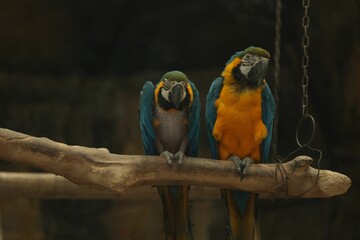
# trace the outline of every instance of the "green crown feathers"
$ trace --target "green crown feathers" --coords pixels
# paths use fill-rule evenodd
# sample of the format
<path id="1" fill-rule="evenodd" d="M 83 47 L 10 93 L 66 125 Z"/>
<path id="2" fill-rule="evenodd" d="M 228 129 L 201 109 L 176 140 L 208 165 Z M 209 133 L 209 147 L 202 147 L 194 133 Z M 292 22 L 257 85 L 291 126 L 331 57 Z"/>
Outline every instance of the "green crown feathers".
<path id="1" fill-rule="evenodd" d="M 229 60 L 226 64 L 227 65 L 233 61 L 234 59 L 239 57 L 241 58 L 247 54 L 249 53 L 251 54 L 260 56 L 265 57 L 269 59 L 270 57 L 270 56 L 269 52 L 264 49 L 258 47 L 251 46 L 240 52 L 236 52 Z"/>
<path id="2" fill-rule="evenodd" d="M 171 81 L 175 81 L 180 82 L 184 81 L 184 82 L 188 81 L 188 77 L 183 73 L 180 71 L 174 70 L 176 71 L 172 71 L 165 73 L 161 79 L 162 80 L 166 79 L 165 78 Z"/>

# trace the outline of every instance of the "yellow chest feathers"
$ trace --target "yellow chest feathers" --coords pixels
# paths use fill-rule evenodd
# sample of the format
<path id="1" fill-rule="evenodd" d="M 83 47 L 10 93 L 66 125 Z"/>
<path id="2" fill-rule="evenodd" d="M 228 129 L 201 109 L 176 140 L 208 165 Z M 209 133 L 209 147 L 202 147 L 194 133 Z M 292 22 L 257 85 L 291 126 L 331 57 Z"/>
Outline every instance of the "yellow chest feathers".
<path id="1" fill-rule="evenodd" d="M 262 121 L 261 96 L 261 88 L 254 90 L 250 90 L 239 93 L 235 92 L 231 86 L 224 85 L 219 97 L 215 102 L 215 106 L 217 109 L 217 118 L 214 126 L 213 135 L 218 142 L 220 158 L 224 160 L 229 158 L 232 155 L 236 155 L 241 158 L 250 157 L 256 162 L 260 160 L 260 146 L 262 141 L 267 135 L 267 129 Z"/>

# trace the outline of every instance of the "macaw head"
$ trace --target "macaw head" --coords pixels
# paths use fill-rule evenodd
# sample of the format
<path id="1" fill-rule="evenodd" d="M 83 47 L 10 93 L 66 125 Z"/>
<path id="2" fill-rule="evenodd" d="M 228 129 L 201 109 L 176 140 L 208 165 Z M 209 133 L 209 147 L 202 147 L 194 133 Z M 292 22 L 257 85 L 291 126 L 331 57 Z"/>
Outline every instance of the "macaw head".
<path id="1" fill-rule="evenodd" d="M 193 99 L 193 92 L 189 83 L 187 76 L 183 73 L 179 71 L 172 71 L 168 72 L 162 77 L 155 90 L 155 98 L 156 104 L 166 110 L 171 110 L 169 109 L 178 110 L 182 110 L 190 106 Z"/>
<path id="2" fill-rule="evenodd" d="M 258 87 L 262 84 L 267 72 L 267 68 L 270 56 L 269 52 L 261 48 L 257 47 L 249 47 L 243 51 L 235 53 L 230 59 L 227 63 L 222 75 L 224 78 L 224 84 L 228 83 L 231 84 L 238 84 L 252 88 Z"/>

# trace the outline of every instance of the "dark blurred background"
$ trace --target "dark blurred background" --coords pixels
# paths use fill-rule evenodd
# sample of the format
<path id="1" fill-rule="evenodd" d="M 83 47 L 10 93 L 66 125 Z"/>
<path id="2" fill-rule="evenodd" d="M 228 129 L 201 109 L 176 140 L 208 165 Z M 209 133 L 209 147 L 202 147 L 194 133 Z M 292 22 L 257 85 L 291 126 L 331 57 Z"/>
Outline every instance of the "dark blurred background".
<path id="1" fill-rule="evenodd" d="M 219 76 L 225 63 L 232 54 L 251 45 L 260 46 L 274 54 L 275 0 L 240 1 L 231 0 L 185 1 L 106 0 L 102 1 L 80 0 L 0 0 L 0 126 L 35 136 L 44 136 L 56 141 L 92 147 L 107 147 L 111 152 L 126 154 L 142 154 L 137 115 L 138 98 L 143 82 L 150 80 L 156 83 L 165 72 L 176 69 L 184 72 L 197 84 L 204 107 L 204 99 L 212 80 Z M 328 199 L 264 200 L 260 202 L 262 234 L 264 239 L 360 239 L 360 192 L 359 188 L 360 154 L 360 97 L 360 2 L 356 0 L 317 0 L 310 3 L 310 87 L 309 91 L 310 113 L 314 115 L 317 125 L 313 146 L 322 149 L 324 155 L 320 168 L 341 172 L 352 178 L 352 186 L 346 194 Z M 1 232 L 0 239 L 62 239 L 161 239 L 161 201 L 66 200 L 10 199 L 0 199 Z M 272 89 L 278 88 L 280 97 L 279 108 L 278 154 L 284 156 L 296 148 L 295 129 L 301 114 L 301 76 L 302 0 L 283 1 L 280 86 L 274 86 L 272 64 L 267 79 Z M 224 239 L 226 220 L 225 209 L 221 201 L 195 201 L 193 212 L 195 239 Z M 29 167 L 0 161 L 1 171 L 39 171 Z M 203 125 L 201 131 L 200 157 L 209 157 Z"/>

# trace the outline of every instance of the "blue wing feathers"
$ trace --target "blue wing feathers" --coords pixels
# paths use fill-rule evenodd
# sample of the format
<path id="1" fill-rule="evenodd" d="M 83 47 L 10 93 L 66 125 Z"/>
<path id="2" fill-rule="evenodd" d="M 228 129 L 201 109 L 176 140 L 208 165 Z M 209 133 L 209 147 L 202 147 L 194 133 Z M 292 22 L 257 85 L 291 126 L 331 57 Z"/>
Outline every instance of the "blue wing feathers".
<path id="1" fill-rule="evenodd" d="M 187 151 L 186 155 L 190 156 L 194 156 L 193 157 L 197 156 L 198 150 L 199 133 L 200 129 L 200 117 L 201 105 L 199 95 L 199 93 L 194 83 L 190 81 L 189 82 L 193 92 L 193 100 L 189 113 L 189 131 L 188 135 L 189 141 Z"/>
<path id="2" fill-rule="evenodd" d="M 139 113 L 140 121 L 140 127 L 142 140 L 145 154 L 148 155 L 156 155 L 158 154 L 155 143 L 156 136 L 153 127 L 153 119 L 154 97 L 154 86 L 152 82 L 149 81 L 144 84 L 143 89 L 140 95 Z"/>
<path id="3" fill-rule="evenodd" d="M 211 157 L 214 159 L 218 159 L 219 158 L 218 154 L 217 143 L 212 134 L 217 116 L 217 112 L 214 104 L 216 100 L 217 98 L 218 100 L 223 84 L 223 79 L 222 77 L 218 77 L 218 78 L 214 80 L 211 86 L 208 94 L 206 98 L 206 127 L 208 139 L 208 143 L 210 148 L 211 153 Z"/>
<path id="4" fill-rule="evenodd" d="M 263 140 L 261 148 L 261 162 L 264 163 L 268 163 L 269 161 L 269 152 L 271 143 L 272 135 L 273 121 L 275 110 L 275 102 L 269 86 L 265 83 L 265 86 L 262 92 L 262 120 L 266 127 L 268 131 L 267 137 Z"/>

